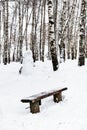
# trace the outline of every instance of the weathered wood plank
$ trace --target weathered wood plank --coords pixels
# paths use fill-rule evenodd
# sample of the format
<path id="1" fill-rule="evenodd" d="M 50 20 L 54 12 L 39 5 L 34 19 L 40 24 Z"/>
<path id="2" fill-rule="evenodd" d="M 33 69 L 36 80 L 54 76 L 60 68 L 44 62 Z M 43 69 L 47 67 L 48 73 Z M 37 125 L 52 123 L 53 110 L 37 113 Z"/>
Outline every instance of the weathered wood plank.
<path id="1" fill-rule="evenodd" d="M 63 91 L 67 90 L 67 88 L 63 88 L 61 89 L 57 89 L 46 92 L 42 92 L 38 94 L 36 94 L 32 96 L 22 99 L 21 102 L 26 103 L 28 103 L 32 101 L 33 103 L 42 99 L 48 97 L 52 95 L 56 95 L 57 93 L 61 93 Z"/>

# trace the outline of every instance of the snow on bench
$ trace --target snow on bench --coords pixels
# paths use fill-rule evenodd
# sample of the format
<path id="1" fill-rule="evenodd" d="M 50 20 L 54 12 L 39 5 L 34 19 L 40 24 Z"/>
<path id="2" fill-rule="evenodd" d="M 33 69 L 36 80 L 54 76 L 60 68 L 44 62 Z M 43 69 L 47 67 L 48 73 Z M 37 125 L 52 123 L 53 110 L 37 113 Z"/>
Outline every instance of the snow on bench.
<path id="1" fill-rule="evenodd" d="M 58 89 L 51 90 L 47 92 L 42 92 L 38 94 L 33 95 L 29 97 L 27 97 L 23 99 L 21 99 L 21 102 L 24 103 L 30 103 L 30 111 L 31 113 L 35 113 L 40 112 L 40 108 L 39 105 L 41 105 L 41 99 L 44 99 L 45 98 L 53 95 L 53 98 L 54 102 L 58 103 L 58 102 L 62 101 L 62 91 L 64 91 L 68 89 L 65 87 L 66 88 Z"/>

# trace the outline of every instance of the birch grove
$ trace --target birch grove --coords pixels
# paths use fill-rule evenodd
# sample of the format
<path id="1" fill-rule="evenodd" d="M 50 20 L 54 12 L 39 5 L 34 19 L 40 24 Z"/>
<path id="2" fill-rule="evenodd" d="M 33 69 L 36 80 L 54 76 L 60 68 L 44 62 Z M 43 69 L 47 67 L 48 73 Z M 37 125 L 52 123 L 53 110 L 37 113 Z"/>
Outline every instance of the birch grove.
<path id="1" fill-rule="evenodd" d="M 87 58 L 87 1 L 85 0 L 71 0 L 73 1 L 67 0 L 30 0 L 32 1 L 26 0 L 1 0 L 0 3 L 0 63 L 4 63 L 5 65 L 13 61 L 22 63 L 23 59 L 23 51 L 30 50 L 32 51 L 32 54 L 33 62 L 37 62 L 35 61 L 40 60 L 44 63 L 46 58 L 52 61 L 53 70 L 55 71 L 59 68 L 58 67 L 61 62 L 65 62 L 68 59 L 73 59 L 71 60 L 77 59 L 78 61 L 78 65 L 80 66 L 85 64 L 85 58 Z"/>

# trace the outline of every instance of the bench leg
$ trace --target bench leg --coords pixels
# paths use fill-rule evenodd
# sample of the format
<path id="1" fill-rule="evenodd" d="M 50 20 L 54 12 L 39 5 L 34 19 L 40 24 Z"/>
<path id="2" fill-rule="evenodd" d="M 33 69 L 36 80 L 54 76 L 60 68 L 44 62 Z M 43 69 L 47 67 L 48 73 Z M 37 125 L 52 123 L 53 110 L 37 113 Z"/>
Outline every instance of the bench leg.
<path id="1" fill-rule="evenodd" d="M 61 101 L 62 101 L 62 93 L 61 92 L 53 95 L 54 97 L 54 102 L 58 102 L 57 103 Z"/>
<path id="2" fill-rule="evenodd" d="M 32 113 L 36 113 L 40 112 L 39 103 L 39 101 L 32 103 L 31 101 L 30 104 L 30 112 Z"/>
<path id="3" fill-rule="evenodd" d="M 39 105 L 41 105 L 41 100 L 39 100 Z"/>

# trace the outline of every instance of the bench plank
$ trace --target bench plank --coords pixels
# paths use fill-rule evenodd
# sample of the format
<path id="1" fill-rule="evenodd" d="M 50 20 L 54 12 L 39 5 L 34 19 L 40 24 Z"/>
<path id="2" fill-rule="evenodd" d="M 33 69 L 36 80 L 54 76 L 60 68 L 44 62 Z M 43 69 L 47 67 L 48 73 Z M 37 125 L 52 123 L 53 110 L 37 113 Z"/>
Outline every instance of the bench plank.
<path id="1" fill-rule="evenodd" d="M 64 88 L 60 89 L 51 90 L 48 92 L 42 92 L 38 94 L 33 95 L 29 97 L 27 97 L 21 100 L 21 102 L 26 103 L 31 102 L 35 102 L 41 99 L 48 97 L 52 95 L 54 95 L 61 92 L 65 90 L 67 90 L 67 88 Z"/>

